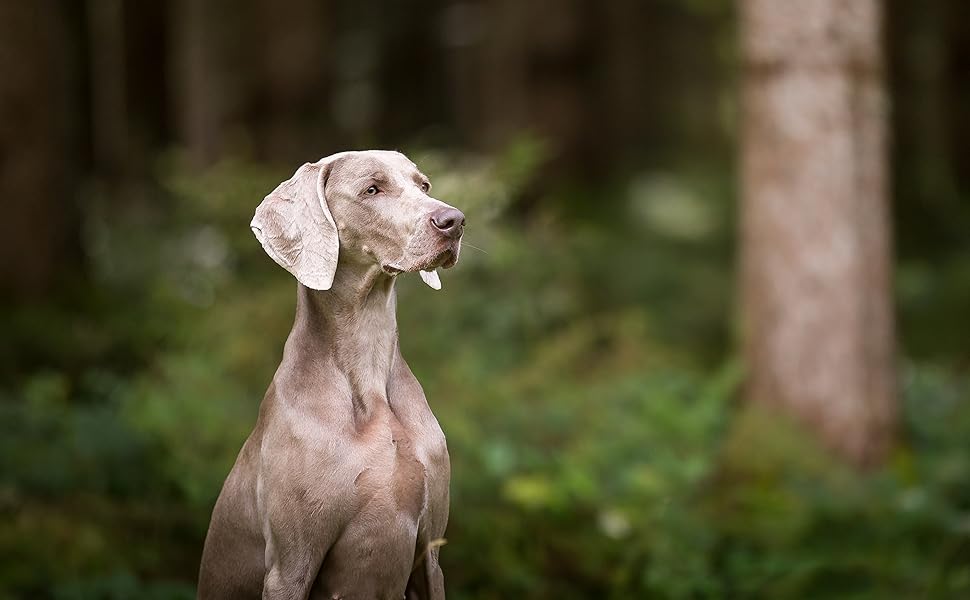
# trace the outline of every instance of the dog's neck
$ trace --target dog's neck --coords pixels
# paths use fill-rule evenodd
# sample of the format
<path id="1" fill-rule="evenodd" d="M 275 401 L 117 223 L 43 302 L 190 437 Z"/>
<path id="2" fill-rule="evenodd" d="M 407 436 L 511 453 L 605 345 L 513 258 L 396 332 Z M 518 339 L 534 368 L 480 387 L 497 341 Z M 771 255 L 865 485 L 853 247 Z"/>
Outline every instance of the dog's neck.
<path id="1" fill-rule="evenodd" d="M 332 288 L 326 291 L 316 291 L 299 284 L 296 317 L 287 345 L 287 353 L 295 352 L 295 359 L 318 365 L 328 362 L 347 378 L 356 411 L 369 413 L 374 403 L 387 402 L 387 387 L 397 349 L 396 299 L 393 277 L 387 275 L 376 265 L 341 265 L 336 272 Z"/>

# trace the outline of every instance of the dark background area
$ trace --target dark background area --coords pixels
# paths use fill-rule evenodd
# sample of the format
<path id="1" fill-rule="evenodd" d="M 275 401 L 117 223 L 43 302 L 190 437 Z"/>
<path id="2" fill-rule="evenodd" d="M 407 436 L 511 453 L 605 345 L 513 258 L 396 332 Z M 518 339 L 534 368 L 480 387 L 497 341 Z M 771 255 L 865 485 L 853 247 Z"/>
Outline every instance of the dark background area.
<path id="1" fill-rule="evenodd" d="M 0 598 L 191 598 L 210 509 L 277 363 L 293 313 L 293 280 L 263 255 L 247 226 L 258 201 L 304 162 L 350 148 L 400 148 L 433 178 L 438 197 L 466 211 L 468 248 L 437 294 L 408 279 L 399 283 L 401 345 L 449 439 L 453 465 L 452 518 L 441 561 L 452 598 L 721 597 L 964 597 L 970 590 L 970 14 L 960 0 L 886 3 L 895 283 L 902 424 L 898 446 L 887 464 L 861 474 L 828 454 L 790 423 L 737 421 L 743 366 L 737 355 L 735 285 L 739 57 L 735 6 L 727 0 L 510 1 L 239 1 L 3 0 L 0 4 L 0 195 L 4 200 L 0 279 Z"/>

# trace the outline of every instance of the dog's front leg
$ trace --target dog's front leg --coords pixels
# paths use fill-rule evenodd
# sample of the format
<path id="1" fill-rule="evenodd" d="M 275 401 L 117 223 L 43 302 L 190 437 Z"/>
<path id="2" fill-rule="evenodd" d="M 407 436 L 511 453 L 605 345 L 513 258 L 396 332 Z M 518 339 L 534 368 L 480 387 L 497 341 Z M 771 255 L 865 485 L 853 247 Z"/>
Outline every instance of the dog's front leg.
<path id="1" fill-rule="evenodd" d="M 296 495 L 287 486 L 275 487 L 277 494 L 270 494 L 269 505 L 277 509 L 268 513 L 264 522 L 265 556 L 265 571 L 262 598 L 266 600 L 307 600 L 328 550 L 336 538 L 338 532 L 333 519 L 323 519 L 305 506 L 294 505 L 280 499 Z"/>
<path id="2" fill-rule="evenodd" d="M 325 552 L 319 550 L 319 546 L 309 545 L 293 545 L 280 549 L 271 538 L 267 540 L 266 555 L 266 572 L 264 578 L 262 600 L 307 600 L 321 565 Z"/>

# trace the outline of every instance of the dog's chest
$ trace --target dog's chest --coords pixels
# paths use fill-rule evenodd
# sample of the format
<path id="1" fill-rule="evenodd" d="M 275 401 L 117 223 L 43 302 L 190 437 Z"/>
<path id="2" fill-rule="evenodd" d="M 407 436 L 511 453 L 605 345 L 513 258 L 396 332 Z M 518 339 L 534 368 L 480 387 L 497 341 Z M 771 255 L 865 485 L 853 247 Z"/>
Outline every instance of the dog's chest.
<path id="1" fill-rule="evenodd" d="M 433 505 L 441 500 L 441 489 L 447 490 L 449 474 L 448 459 L 444 436 L 435 421 L 431 427 L 427 421 L 403 418 L 388 411 L 374 419 L 362 433 L 360 440 L 366 447 L 360 465 L 360 471 L 355 480 L 355 489 L 364 504 L 378 503 L 393 514 L 405 516 L 414 521 L 420 520 L 423 513 L 440 508 Z"/>
<path id="2" fill-rule="evenodd" d="M 395 508 L 402 513 L 416 519 L 424 512 L 428 499 L 429 479 L 435 475 L 430 467 L 429 462 L 416 447 L 415 442 L 406 435 L 396 434 L 392 442 L 395 454 L 391 485 L 393 492 Z"/>

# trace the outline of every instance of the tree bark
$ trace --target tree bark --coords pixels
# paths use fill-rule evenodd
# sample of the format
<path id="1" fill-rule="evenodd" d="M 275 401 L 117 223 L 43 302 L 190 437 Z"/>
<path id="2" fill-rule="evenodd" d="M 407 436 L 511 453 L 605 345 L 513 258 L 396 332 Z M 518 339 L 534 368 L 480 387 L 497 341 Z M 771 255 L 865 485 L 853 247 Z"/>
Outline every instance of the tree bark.
<path id="1" fill-rule="evenodd" d="M 745 335 L 744 352 L 749 371 L 747 394 L 751 402 L 782 409 L 813 430 L 824 444 L 858 466 L 882 461 L 891 445 L 895 417 L 894 346 L 887 174 L 887 113 L 881 40 L 882 15 L 878 0 L 808 0 L 796 3 L 777 0 L 745 0 L 740 4 L 744 63 L 742 153 L 741 290 Z"/>

